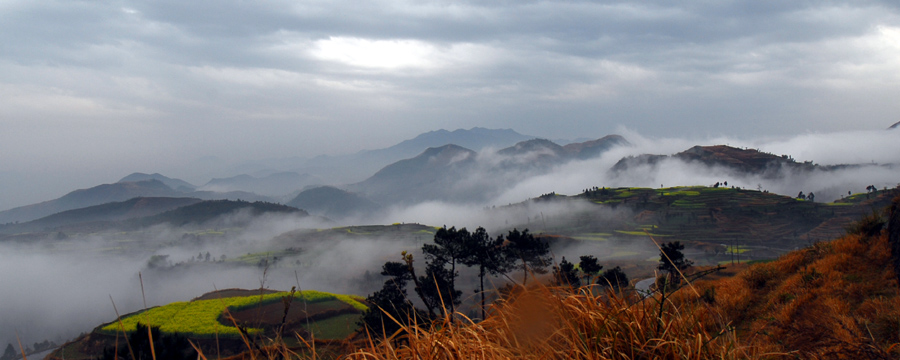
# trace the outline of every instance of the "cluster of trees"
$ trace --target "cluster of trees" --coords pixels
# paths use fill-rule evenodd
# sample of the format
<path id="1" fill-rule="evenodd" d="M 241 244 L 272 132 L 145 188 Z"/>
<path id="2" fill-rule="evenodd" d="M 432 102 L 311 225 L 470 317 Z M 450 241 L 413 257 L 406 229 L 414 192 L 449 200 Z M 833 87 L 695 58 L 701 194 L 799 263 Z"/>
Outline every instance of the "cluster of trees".
<path id="1" fill-rule="evenodd" d="M 804 191 L 800 191 L 797 197 L 797 199 L 808 200 L 812 202 L 812 200 L 813 202 L 815 197 L 814 193 L 811 192 L 807 195 L 802 192 Z"/>
<path id="2" fill-rule="evenodd" d="M 605 187 L 600 188 L 596 186 L 591 188 L 583 190 L 583 194 L 584 194 L 589 197 L 592 197 L 605 196 L 610 194 L 610 190 Z"/>
<path id="3" fill-rule="evenodd" d="M 44 342 L 35 342 L 31 348 L 27 346 L 24 350 L 26 355 L 39 352 L 49 350 L 58 347 L 58 346 L 55 342 L 47 340 L 42 341 Z M 0 357 L 0 360 L 15 360 L 22 357 L 17 352 L 14 346 L 9 342 L 3 353 Z"/>
<path id="4" fill-rule="evenodd" d="M 4 352 L 2 356 L 0 356 L 0 360 L 14 360 L 18 358 L 18 354 L 15 349 L 11 343 L 9 343 Z"/>
<path id="5" fill-rule="evenodd" d="M 692 266 L 694 261 L 686 259 L 683 253 L 684 247 L 679 241 L 663 243 L 660 247 L 660 261 L 658 267 L 659 270 L 665 273 L 663 286 L 677 286 L 680 282 L 683 275 L 683 271 Z"/>
<path id="6" fill-rule="evenodd" d="M 603 266 L 599 264 L 598 259 L 592 255 L 580 256 L 580 260 L 577 266 L 567 260 L 563 257 L 559 265 L 553 267 L 554 282 L 558 285 L 565 286 L 570 286 L 574 288 L 589 284 L 597 284 L 603 286 L 608 286 L 614 289 L 618 289 L 628 285 L 628 278 L 619 266 L 601 273 Z"/>
<path id="7" fill-rule="evenodd" d="M 366 298 L 372 306 L 364 315 L 361 323 L 378 334 L 391 334 L 400 328 L 396 321 L 420 321 L 452 316 L 461 302 L 462 291 L 457 288 L 456 281 L 459 276 L 458 268 L 464 266 L 475 268 L 478 272 L 479 288 L 474 291 L 480 295 L 482 317 L 485 317 L 485 278 L 489 276 L 503 276 L 509 278 L 508 274 L 518 269 L 523 272 L 523 283 L 527 283 L 529 273 L 544 274 L 552 260 L 549 254 L 549 244 L 535 237 L 526 230 L 520 232 L 516 229 L 493 238 L 481 227 L 470 233 L 466 228 L 445 227 L 435 233 L 433 243 L 423 245 L 422 249 L 425 259 L 424 274 L 417 274 L 413 254 L 402 252 L 402 262 L 387 262 L 383 265 L 381 275 L 388 277 L 380 290 Z M 418 309 L 407 295 L 407 287 L 410 283 L 425 309 Z"/>
<path id="8" fill-rule="evenodd" d="M 486 302 L 485 279 L 489 277 L 503 277 L 515 283 L 509 275 L 513 272 L 522 271 L 522 284 L 527 285 L 529 274 L 545 274 L 552 261 L 549 244 L 534 236 L 526 229 L 520 232 L 516 229 L 493 238 L 481 227 L 471 232 L 465 228 L 444 227 L 435 233 L 433 242 L 421 246 L 425 261 L 423 274 L 418 274 L 412 253 L 403 252 L 401 262 L 385 262 L 380 274 L 387 277 L 381 288 L 366 299 L 372 305 L 359 323 L 378 335 L 391 335 L 402 327 L 396 322 L 412 321 L 417 322 L 452 317 L 461 303 L 462 291 L 456 286 L 460 267 L 465 266 L 477 270 L 478 288 L 473 291 L 480 296 L 481 317 L 486 318 Z M 577 267 L 563 258 L 559 265 L 552 267 L 555 283 L 576 287 L 582 284 L 597 284 L 617 289 L 628 285 L 628 278 L 619 266 L 601 274 L 602 267 L 594 255 L 581 256 L 581 261 Z M 408 295 L 407 288 L 410 284 L 419 301 L 414 302 Z"/>
<path id="9" fill-rule="evenodd" d="M 169 259 L 170 256 L 165 254 L 159 255 L 152 255 L 147 264 L 147 267 L 151 269 L 163 269 L 172 268 L 186 263 L 203 262 L 211 262 L 224 261 L 228 258 L 223 254 L 218 257 L 213 256 L 208 252 L 204 253 L 200 252 L 196 257 L 191 256 L 185 261 L 174 263 Z"/>

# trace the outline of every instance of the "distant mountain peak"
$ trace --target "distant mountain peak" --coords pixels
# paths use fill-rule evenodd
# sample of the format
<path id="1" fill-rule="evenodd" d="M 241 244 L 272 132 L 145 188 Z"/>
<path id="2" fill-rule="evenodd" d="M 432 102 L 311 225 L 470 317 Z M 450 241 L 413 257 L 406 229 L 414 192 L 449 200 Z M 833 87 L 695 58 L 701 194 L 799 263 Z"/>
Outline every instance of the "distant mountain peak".
<path id="1" fill-rule="evenodd" d="M 118 183 L 134 182 L 138 182 L 151 180 L 155 180 L 160 182 L 172 189 L 184 192 L 193 191 L 197 187 L 183 180 L 170 178 L 158 173 L 149 174 L 137 172 L 135 172 L 119 180 Z"/>
<path id="2" fill-rule="evenodd" d="M 549 140 L 540 138 L 522 141 L 510 147 L 498 151 L 499 154 L 504 155 L 512 155 L 528 153 L 536 151 L 550 151 L 557 155 L 563 155 L 565 151 L 563 147 Z"/>
<path id="3" fill-rule="evenodd" d="M 895 123 L 888 128 L 889 129 L 895 129 L 900 128 L 900 121 L 899 121 Z"/>
<path id="4" fill-rule="evenodd" d="M 792 157 L 785 155 L 777 155 L 753 149 L 739 148 L 726 145 L 717 145 L 705 146 L 697 145 L 671 156 L 646 154 L 635 157 L 626 157 L 617 162 L 613 169 L 617 171 L 623 171 L 634 165 L 643 164 L 653 165 L 664 159 L 670 158 L 679 159 L 683 161 L 700 163 L 710 166 L 723 166 L 744 173 L 758 174 L 763 177 L 779 176 L 779 169 L 784 166 L 799 170 L 811 170 L 819 166 L 809 162 L 796 162 Z"/>
<path id="5" fill-rule="evenodd" d="M 627 146 L 632 144 L 623 137 L 615 134 L 611 134 L 598 139 L 577 143 L 568 144 L 563 147 L 567 152 L 580 159 L 586 159 L 596 157 L 613 147 L 618 146 Z"/>

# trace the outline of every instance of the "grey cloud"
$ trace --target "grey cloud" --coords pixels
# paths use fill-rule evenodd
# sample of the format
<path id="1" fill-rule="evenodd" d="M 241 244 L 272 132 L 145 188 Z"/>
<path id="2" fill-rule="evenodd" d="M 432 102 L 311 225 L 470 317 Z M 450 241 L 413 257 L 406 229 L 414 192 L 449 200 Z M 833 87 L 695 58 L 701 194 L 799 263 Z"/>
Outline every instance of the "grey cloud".
<path id="1" fill-rule="evenodd" d="M 895 122 L 900 106 L 893 99 L 900 84 L 896 42 L 900 18 L 897 4 L 889 1 L 796 3 L 790 2 L 595 2 L 583 1 L 417 2 L 397 1 L 359 2 L 150 2 L 132 1 L 88 2 L 5 2 L 0 8 L 0 125 L 18 132 L 0 133 L 0 149 L 20 153 L 9 170 L 21 173 L 37 161 L 61 166 L 74 160 L 92 169 L 105 168 L 121 177 L 136 160 L 162 170 L 207 154 L 237 159 L 349 152 L 387 146 L 433 129 L 481 126 L 509 129 L 551 138 L 600 137 L 622 124 L 651 136 L 677 134 L 681 136 L 742 134 L 757 136 L 883 128 Z M 368 67 L 314 54 L 327 40 L 355 39 L 373 46 L 352 55 L 364 60 L 393 51 L 383 45 L 409 41 L 425 66 Z M 116 144 L 99 145 L 109 138 Z"/>

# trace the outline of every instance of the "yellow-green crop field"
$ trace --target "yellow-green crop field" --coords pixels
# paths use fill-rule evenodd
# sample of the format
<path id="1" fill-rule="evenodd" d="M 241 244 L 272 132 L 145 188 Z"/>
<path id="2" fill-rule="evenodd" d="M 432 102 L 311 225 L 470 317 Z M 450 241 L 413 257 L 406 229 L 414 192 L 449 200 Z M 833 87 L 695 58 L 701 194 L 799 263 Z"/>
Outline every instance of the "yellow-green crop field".
<path id="1" fill-rule="evenodd" d="M 588 241 L 606 241 L 613 234 L 607 233 L 582 233 L 571 237 L 577 240 Z"/>
<path id="2" fill-rule="evenodd" d="M 668 192 L 662 194 L 665 196 L 699 196 L 700 192 L 699 191 L 687 190 L 680 190 L 682 191 Z"/>
<path id="3" fill-rule="evenodd" d="M 730 253 L 741 254 L 750 251 L 750 249 L 744 246 L 740 246 L 730 245 L 726 247 L 726 253 Z"/>
<path id="4" fill-rule="evenodd" d="M 134 331 L 138 322 L 150 326 L 158 326 L 163 333 L 178 333 L 198 337 L 225 336 L 240 336 L 240 331 L 236 327 L 220 324 L 219 319 L 225 309 L 232 311 L 238 311 L 259 305 L 281 301 L 282 297 L 289 296 L 290 292 L 281 292 L 258 296 L 234 297 L 220 299 L 198 300 L 187 302 L 179 302 L 152 308 L 142 312 L 136 313 L 121 319 L 122 325 L 126 332 Z M 358 297 L 308 290 L 293 294 L 296 300 L 312 303 L 333 300 L 340 300 L 363 312 L 367 307 L 360 302 Z M 113 322 L 101 328 L 102 332 L 113 333 L 121 330 L 119 322 Z M 252 333 L 260 332 L 260 329 L 247 329 Z"/>
<path id="5" fill-rule="evenodd" d="M 633 231 L 615 230 L 616 233 L 635 236 L 646 236 L 665 237 L 670 235 L 655 234 L 642 231 Z"/>

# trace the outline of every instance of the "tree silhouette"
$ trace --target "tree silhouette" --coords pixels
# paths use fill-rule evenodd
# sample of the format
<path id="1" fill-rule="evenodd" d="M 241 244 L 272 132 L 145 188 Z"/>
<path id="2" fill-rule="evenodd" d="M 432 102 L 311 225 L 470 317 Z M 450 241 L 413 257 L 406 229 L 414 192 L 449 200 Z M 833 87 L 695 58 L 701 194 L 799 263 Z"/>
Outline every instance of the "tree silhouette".
<path id="1" fill-rule="evenodd" d="M 579 267 L 585 279 L 585 283 L 589 284 L 593 282 L 594 277 L 603 269 L 603 266 L 599 264 L 598 260 L 595 256 L 591 255 L 585 255 L 580 257 Z"/>
<path id="2" fill-rule="evenodd" d="M 460 261 L 467 266 L 478 266 L 479 274 L 480 287 L 478 291 L 480 293 L 482 317 L 486 319 L 484 280 L 487 275 L 493 275 L 506 274 L 512 267 L 514 259 L 503 256 L 503 247 L 504 239 L 502 235 L 494 239 L 489 236 L 484 228 L 479 227 L 467 238 L 466 242 L 467 256 Z"/>
<path id="3" fill-rule="evenodd" d="M 451 270 L 446 268 L 447 263 L 442 258 L 435 258 L 426 263 L 425 274 L 418 278 L 419 294 L 423 301 L 429 309 L 438 309 L 443 317 L 447 317 L 452 315 L 455 310 L 455 306 L 460 303 L 461 291 L 455 290 L 452 283 L 455 276 Z M 445 310 L 448 303 L 450 306 L 449 313 Z"/>
<path id="4" fill-rule="evenodd" d="M 396 321 L 410 320 L 415 321 L 421 314 L 408 299 L 406 289 L 407 283 L 412 280 L 412 274 L 405 264 L 397 262 L 387 262 L 383 265 L 381 275 L 390 277 L 384 283 L 382 289 L 367 297 L 366 301 L 372 305 L 364 313 L 359 325 L 371 329 L 373 334 L 377 336 L 390 335 L 402 328 Z"/>
<path id="5" fill-rule="evenodd" d="M 524 274 L 523 281 L 523 285 L 527 283 L 528 271 L 538 274 L 545 274 L 546 270 L 552 259 L 549 255 L 549 244 L 537 239 L 525 229 L 520 233 L 516 228 L 508 233 L 506 237 L 507 243 L 505 247 L 505 255 L 515 261 L 521 263 L 516 267 L 522 270 Z"/>
<path id="6" fill-rule="evenodd" d="M 626 275 L 618 265 L 616 267 L 606 271 L 602 274 L 598 280 L 598 284 L 602 286 L 608 286 L 613 288 L 617 290 L 623 287 L 628 286 L 628 279 Z"/>
<path id="7" fill-rule="evenodd" d="M 574 264 L 568 261 L 567 261 L 564 256 L 558 266 L 553 266 L 553 271 L 554 281 L 557 285 L 564 286 L 569 286 L 575 288 L 581 287 L 580 278 Z"/>
<path id="8" fill-rule="evenodd" d="M 455 313 L 455 306 L 460 303 L 461 292 L 456 290 L 455 281 L 458 276 L 456 265 L 468 257 L 471 251 L 467 246 L 470 241 L 471 234 L 464 228 L 458 230 L 454 227 L 448 229 L 445 225 L 434 234 L 433 244 L 424 244 L 422 250 L 427 261 L 425 278 L 419 281 L 424 284 L 425 292 L 432 296 L 443 295 L 430 301 L 438 301 L 437 308 L 442 308 L 440 302 L 449 302 L 451 314 Z M 449 265 L 449 269 L 444 268 Z"/>
<path id="9" fill-rule="evenodd" d="M 0 356 L 0 360 L 12 360 L 16 359 L 17 355 L 17 352 L 11 343 L 8 343 L 8 346 L 6 347 L 4 352 L 2 356 Z"/>
<path id="10" fill-rule="evenodd" d="M 658 269 L 667 273 L 668 275 L 669 283 L 674 285 L 679 283 L 680 281 L 679 273 L 684 270 L 693 265 L 692 261 L 685 259 L 684 255 L 682 252 L 685 246 L 678 241 L 665 243 L 661 246 L 660 259 Z"/>

